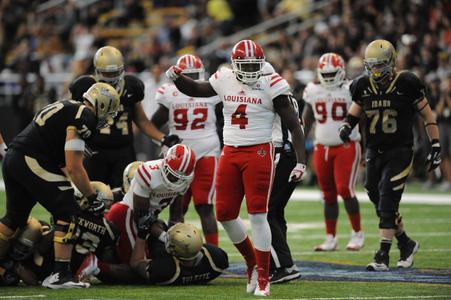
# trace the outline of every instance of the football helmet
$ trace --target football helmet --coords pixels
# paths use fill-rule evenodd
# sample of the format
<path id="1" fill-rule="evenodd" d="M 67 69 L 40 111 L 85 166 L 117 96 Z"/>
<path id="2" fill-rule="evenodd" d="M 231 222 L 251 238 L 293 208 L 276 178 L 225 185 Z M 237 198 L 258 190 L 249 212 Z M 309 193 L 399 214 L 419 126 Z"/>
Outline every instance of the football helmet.
<path id="1" fill-rule="evenodd" d="M 97 128 L 99 129 L 104 127 L 108 125 L 112 125 L 120 104 L 120 99 L 119 95 L 115 89 L 111 85 L 104 83 L 95 83 L 83 94 L 83 98 L 87 100 L 94 108 L 98 121 Z"/>
<path id="2" fill-rule="evenodd" d="M 317 70 L 317 74 L 321 84 L 323 87 L 330 88 L 336 87 L 341 85 L 345 79 L 346 74 L 345 71 L 345 63 L 342 57 L 335 53 L 324 53 L 320 58 L 318 62 Z"/>
<path id="3" fill-rule="evenodd" d="M 263 67 L 265 62 L 265 58 L 263 50 L 260 45 L 255 42 L 251 40 L 242 40 L 235 44 L 233 48 L 231 57 L 232 67 L 237 79 L 243 83 L 251 85 L 255 83 L 260 77 L 263 73 Z"/>
<path id="4" fill-rule="evenodd" d="M 167 188 L 171 189 L 176 191 L 185 189 L 192 181 L 196 160 L 195 154 L 193 150 L 189 147 L 185 145 L 181 144 L 177 144 L 168 149 L 167 153 L 163 159 L 162 168 L 162 173 L 163 181 Z"/>
<path id="5" fill-rule="evenodd" d="M 125 84 L 124 79 L 125 72 L 124 69 L 124 60 L 121 52 L 117 48 L 110 46 L 106 46 L 97 50 L 95 54 L 93 62 L 95 69 L 95 76 L 97 81 L 107 83 L 111 85 L 116 89 L 119 94 L 122 94 L 123 89 Z"/>
<path id="6" fill-rule="evenodd" d="M 205 71 L 204 66 L 201 60 L 198 56 L 190 54 L 188 54 L 181 56 L 177 61 L 177 65 L 182 71 L 181 73 L 193 79 L 194 80 L 204 80 L 204 75 Z"/>
<path id="7" fill-rule="evenodd" d="M 168 237 L 166 243 L 166 250 L 172 255 L 182 260 L 191 260 L 196 258 L 202 247 L 203 243 L 199 230 L 194 226 L 190 224 L 182 223 L 178 223 L 173 226 L 167 231 Z"/>
<path id="8" fill-rule="evenodd" d="M 114 200 L 113 194 L 111 189 L 109 186 L 102 182 L 98 181 L 91 181 L 91 185 L 94 190 L 96 194 L 99 194 L 101 199 L 105 202 L 105 205 L 106 209 L 110 208 Z M 82 210 L 86 210 L 89 206 L 89 201 L 75 186 L 74 189 L 74 195 L 76 200 L 79 204 Z"/>
<path id="9" fill-rule="evenodd" d="M 394 47 L 389 41 L 383 40 L 375 40 L 368 45 L 365 50 L 364 61 L 365 68 L 369 75 L 375 82 L 379 84 L 383 84 L 387 82 L 393 74 L 397 55 Z"/>
<path id="10" fill-rule="evenodd" d="M 141 161 L 136 161 L 126 165 L 128 166 L 124 169 L 123 176 L 123 181 L 122 186 L 124 193 L 127 193 L 129 189 L 131 182 L 131 181 L 134 177 L 135 173 L 138 168 L 143 162 Z"/>
<path id="11" fill-rule="evenodd" d="M 14 240 L 10 252 L 10 256 L 13 260 L 20 261 L 25 259 L 29 257 L 33 254 L 34 249 L 37 245 L 42 236 L 43 227 L 41 223 L 37 219 L 30 217 L 28 220 L 27 225 L 18 232 L 17 236 Z"/>

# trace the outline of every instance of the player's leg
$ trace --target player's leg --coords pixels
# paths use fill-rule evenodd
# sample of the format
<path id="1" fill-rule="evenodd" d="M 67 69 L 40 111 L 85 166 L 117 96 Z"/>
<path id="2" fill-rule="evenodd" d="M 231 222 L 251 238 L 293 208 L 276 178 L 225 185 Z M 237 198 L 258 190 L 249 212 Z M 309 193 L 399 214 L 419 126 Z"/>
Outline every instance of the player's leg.
<path id="1" fill-rule="evenodd" d="M 363 247 L 364 241 L 364 234 L 361 228 L 361 219 L 358 200 L 357 200 L 355 192 L 355 183 L 360 162 L 360 144 L 357 142 L 351 142 L 336 148 L 337 151 L 334 162 L 334 176 L 338 194 L 343 198 L 346 211 L 351 224 L 352 229 L 351 238 L 346 249 L 355 251 L 359 250 Z"/>
<path id="2" fill-rule="evenodd" d="M 239 216 L 239 212 L 244 193 L 244 188 L 242 182 L 241 166 L 238 161 L 239 155 L 239 150 L 233 147 L 225 146 L 223 150 L 223 154 L 219 158 L 216 182 L 216 212 L 217 220 L 221 223 L 230 239 L 234 245 L 245 259 L 247 267 L 247 274 L 248 278 L 246 291 L 251 292 L 255 290 L 257 276 L 256 271 L 256 262 L 255 251 L 251 241 L 246 232 L 246 228 L 243 222 Z"/>
<path id="3" fill-rule="evenodd" d="M 218 230 L 214 210 L 214 198 L 215 180 L 217 161 L 216 157 L 212 156 L 203 157 L 197 161 L 195 171 L 194 180 L 191 186 L 195 208 L 200 218 L 205 239 L 207 243 L 217 246 L 218 244 Z"/>
<path id="4" fill-rule="evenodd" d="M 267 217 L 267 213 L 269 198 L 271 191 L 272 183 L 275 170 L 273 158 L 274 158 L 274 147 L 272 143 L 268 143 L 246 148 L 245 162 L 243 172 L 243 180 L 248 214 L 250 219 L 257 262 L 258 276 L 258 284 L 255 290 L 255 295 L 269 295 L 269 272 L 271 241 L 271 232 Z"/>
<path id="5" fill-rule="evenodd" d="M 296 185 L 294 182 L 288 182 L 289 175 L 296 163 L 296 157 L 294 153 L 285 151 L 275 155 L 280 155 L 277 165 L 269 202 L 268 209 L 268 221 L 270 226 L 272 239 L 271 246 L 271 256 L 270 265 L 271 283 L 282 283 L 299 277 L 300 273 L 294 264 L 289 246 L 287 242 L 286 233 L 286 221 L 284 215 L 284 210 Z"/>
<path id="6" fill-rule="evenodd" d="M 338 208 L 337 195 L 334 176 L 333 165 L 334 158 L 329 148 L 319 144 L 315 145 L 314 156 L 313 155 L 315 170 L 317 175 L 318 183 L 322 192 L 324 203 L 324 214 L 326 230 L 326 238 L 324 242 L 313 249 L 316 251 L 332 251 L 337 249 L 336 229 L 339 210 Z"/>

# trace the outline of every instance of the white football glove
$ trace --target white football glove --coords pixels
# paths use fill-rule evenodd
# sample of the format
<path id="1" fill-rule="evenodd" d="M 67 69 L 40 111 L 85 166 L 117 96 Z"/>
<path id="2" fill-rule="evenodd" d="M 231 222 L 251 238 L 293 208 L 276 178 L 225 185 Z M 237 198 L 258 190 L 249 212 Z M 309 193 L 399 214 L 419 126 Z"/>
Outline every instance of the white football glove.
<path id="1" fill-rule="evenodd" d="M 296 165 L 291 172 L 289 177 L 288 182 L 299 182 L 302 180 L 306 173 L 306 165 L 302 163 L 297 163 Z"/>
<path id="2" fill-rule="evenodd" d="M 166 76 L 170 79 L 174 81 L 178 78 L 183 70 L 179 67 L 177 66 L 170 66 L 166 72 Z"/>

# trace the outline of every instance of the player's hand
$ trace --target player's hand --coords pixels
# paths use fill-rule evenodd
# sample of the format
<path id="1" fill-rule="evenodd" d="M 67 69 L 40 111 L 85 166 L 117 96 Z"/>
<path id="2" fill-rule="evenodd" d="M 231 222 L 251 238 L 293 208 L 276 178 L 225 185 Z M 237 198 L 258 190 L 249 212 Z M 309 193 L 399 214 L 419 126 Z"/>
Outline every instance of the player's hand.
<path id="1" fill-rule="evenodd" d="M 165 135 L 160 142 L 161 142 L 161 144 L 168 147 L 172 147 L 174 145 L 178 144 L 182 142 L 182 138 L 181 140 L 178 135 Z"/>
<path id="2" fill-rule="evenodd" d="M 289 177 L 288 182 L 299 182 L 302 180 L 306 173 L 306 165 L 298 162 L 291 172 Z"/>
<path id="3" fill-rule="evenodd" d="M 439 166 L 441 162 L 441 147 L 439 141 L 440 140 L 435 139 L 431 141 L 431 148 L 426 160 L 426 164 L 429 165 L 428 171 L 432 171 L 433 170 Z"/>
<path id="4" fill-rule="evenodd" d="M 87 210 L 93 214 L 95 215 L 99 215 L 103 213 L 106 207 L 104 199 L 102 197 L 101 193 L 95 193 L 87 197 L 89 206 L 88 206 Z"/>
<path id="5" fill-rule="evenodd" d="M 179 77 L 182 71 L 182 69 L 177 66 L 170 66 L 166 72 L 166 76 L 170 79 L 174 81 Z"/>
<path id="6" fill-rule="evenodd" d="M 349 137 L 352 131 L 351 127 L 348 123 L 344 123 L 340 126 L 339 131 L 339 135 L 341 140 L 346 143 L 350 141 L 350 139 Z"/>
<path id="7" fill-rule="evenodd" d="M 146 239 L 147 235 L 150 231 L 151 227 L 157 220 L 156 216 L 152 213 L 149 213 L 139 218 L 137 226 L 138 232 L 137 231 L 137 236 L 142 239 Z"/>

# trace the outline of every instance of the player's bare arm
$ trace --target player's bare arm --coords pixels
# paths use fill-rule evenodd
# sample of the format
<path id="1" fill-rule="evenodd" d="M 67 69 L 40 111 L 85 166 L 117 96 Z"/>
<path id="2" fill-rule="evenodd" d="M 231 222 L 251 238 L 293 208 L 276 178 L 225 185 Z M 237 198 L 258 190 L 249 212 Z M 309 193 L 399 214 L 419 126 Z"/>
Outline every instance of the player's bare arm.
<path id="1" fill-rule="evenodd" d="M 169 211 L 169 222 L 168 222 L 170 226 L 180 222 L 184 222 L 183 211 L 183 196 L 180 195 L 171 203 Z"/>
<path id="2" fill-rule="evenodd" d="M 293 141 L 293 146 L 296 153 L 298 163 L 305 164 L 306 160 L 305 155 L 305 151 L 304 134 L 300 124 L 299 119 L 295 111 L 291 105 L 287 95 L 280 95 L 273 99 L 274 107 L 276 111 L 284 122 L 292 135 Z"/>
<path id="3" fill-rule="evenodd" d="M 90 183 L 90 181 L 86 171 L 83 165 L 84 153 L 85 142 L 80 138 L 75 128 L 68 128 L 66 134 L 65 157 L 66 166 L 65 169 L 71 180 L 77 188 L 84 196 L 89 196 L 95 193 Z"/>
<path id="4" fill-rule="evenodd" d="M 308 103 L 305 103 L 305 105 L 302 118 L 303 118 L 304 124 L 304 135 L 307 137 L 312 127 L 315 120 L 314 114 L 312 106 Z"/>
<path id="5" fill-rule="evenodd" d="M 137 237 L 131 256 L 129 264 L 133 271 L 139 274 L 140 277 L 145 278 L 146 278 L 146 271 L 147 265 L 149 260 L 146 257 L 145 250 L 146 240 L 141 238 Z"/>
<path id="6" fill-rule="evenodd" d="M 217 95 L 216 92 L 208 81 L 196 81 L 182 74 L 181 73 L 181 69 L 173 65 L 166 73 L 168 77 L 174 81 L 174 83 L 180 92 L 192 97 L 211 97 Z M 176 75 L 167 74 L 172 72 Z M 177 75 L 177 69 L 180 71 Z"/>
<path id="7" fill-rule="evenodd" d="M 134 122 L 141 131 L 149 137 L 158 141 L 161 141 L 164 137 L 165 135 L 160 131 L 157 128 L 146 116 L 142 107 L 141 103 L 136 103 L 134 109 L 135 114 L 134 118 Z"/>
<path id="8" fill-rule="evenodd" d="M 169 118 L 169 109 L 162 105 L 159 105 L 159 107 L 155 113 L 153 115 L 151 119 L 151 122 L 158 128 L 159 128 L 168 122 Z"/>

